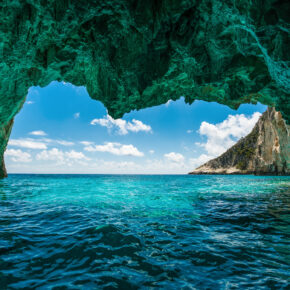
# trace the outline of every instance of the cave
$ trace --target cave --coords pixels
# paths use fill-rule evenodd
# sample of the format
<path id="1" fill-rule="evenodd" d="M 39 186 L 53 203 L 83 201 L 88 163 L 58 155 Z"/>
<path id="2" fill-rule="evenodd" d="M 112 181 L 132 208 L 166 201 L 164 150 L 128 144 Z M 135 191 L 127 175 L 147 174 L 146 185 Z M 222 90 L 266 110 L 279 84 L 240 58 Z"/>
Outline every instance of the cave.
<path id="1" fill-rule="evenodd" d="M 40 0 L 0 0 L 0 264 L 0 289 L 249 289 L 289 289 L 289 263 L 290 113 L 290 0 Z M 29 98 L 28 91 L 34 87 L 46 88 L 53 81 L 67 83 L 85 88 L 91 99 L 100 101 L 109 118 L 126 120 L 126 113 L 141 109 L 152 110 L 159 105 L 183 98 L 185 103 L 195 106 L 201 101 L 221 104 L 237 110 L 241 104 L 262 104 L 268 106 L 248 135 L 239 136 L 240 140 L 219 156 L 208 161 L 188 174 L 113 174 L 60 174 L 24 172 L 7 175 L 4 162 L 4 154 L 12 131 L 9 147 L 13 139 L 12 127 L 19 111 L 25 112 Z M 180 131 L 180 120 L 171 114 L 166 129 L 172 133 L 173 122 Z M 213 117 L 209 111 L 200 111 L 200 120 Z M 136 139 L 141 142 L 147 137 L 143 131 Z M 167 151 L 170 158 L 184 158 Z M 94 142 L 94 146 L 103 149 L 103 144 Z M 226 139 L 224 134 L 220 134 L 222 143 Z M 92 139 L 77 139 L 83 143 Z M 47 133 L 48 138 L 58 130 Z M 187 157 L 194 152 L 189 148 Z M 216 149 L 218 141 L 210 147 Z M 91 159 L 86 163 L 99 163 Z M 236 127 L 230 123 L 231 130 Z"/>
<path id="2" fill-rule="evenodd" d="M 214 101 L 235 108 L 244 103 L 261 103 L 277 109 L 289 125 L 290 120 L 289 82 L 289 27 L 288 18 L 290 6 L 289 1 L 259 1 L 215 1 L 211 0 L 195 1 L 154 1 L 125 0 L 97 1 L 54 0 L 48 2 L 40 0 L 15 0 L 0 2 L 0 13 L 2 21 L 0 29 L 1 39 L 0 131 L 0 177 L 6 176 L 3 156 L 13 124 L 13 119 L 24 103 L 28 90 L 32 85 L 44 87 L 54 80 L 69 82 L 78 86 L 85 86 L 91 98 L 102 101 L 112 118 L 120 118 L 126 112 L 165 103 L 170 99 L 175 100 L 184 95 L 186 103 L 191 103 L 197 100 Z"/>

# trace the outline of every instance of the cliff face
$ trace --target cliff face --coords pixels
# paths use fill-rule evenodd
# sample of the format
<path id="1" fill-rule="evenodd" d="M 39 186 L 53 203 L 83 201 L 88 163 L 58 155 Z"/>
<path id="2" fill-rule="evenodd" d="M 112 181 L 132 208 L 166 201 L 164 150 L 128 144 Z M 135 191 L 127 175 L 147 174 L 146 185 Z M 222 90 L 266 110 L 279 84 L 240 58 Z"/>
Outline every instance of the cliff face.
<path id="1" fill-rule="evenodd" d="M 290 126 L 284 121 L 280 112 L 278 112 L 273 108 L 269 108 L 260 118 L 250 134 L 240 140 L 223 154 L 219 157 L 212 160 L 199 167 L 189 174 L 243 174 L 272 175 L 290 175 Z"/>
<path id="2" fill-rule="evenodd" d="M 6 148 L 9 138 L 12 129 L 13 123 L 13 119 L 4 126 L 1 128 L 0 126 L 0 152 L 4 152 L 6 149 Z M 2 155 L 0 155 L 0 177 L 6 177 L 7 175 L 7 174 L 4 161 L 4 156 Z"/>
<path id="3" fill-rule="evenodd" d="M 184 96 L 187 103 L 191 103 L 196 99 L 218 102 L 236 108 L 243 103 L 254 103 L 259 102 L 275 107 L 282 112 L 284 118 L 290 124 L 289 90 L 290 29 L 289 22 L 290 1 L 284 0 L 244 0 L 240 1 L 224 0 L 103 0 L 12 0 L 0 2 L 0 132 L 10 122 L 18 111 L 28 91 L 31 86 L 47 86 L 52 80 L 65 81 L 80 86 L 85 86 L 90 96 L 103 102 L 112 117 L 117 118 L 129 111 L 166 103 L 170 99 L 175 99 Z M 3 156 L 3 150 L 6 140 L 0 139 L 0 156 Z"/>

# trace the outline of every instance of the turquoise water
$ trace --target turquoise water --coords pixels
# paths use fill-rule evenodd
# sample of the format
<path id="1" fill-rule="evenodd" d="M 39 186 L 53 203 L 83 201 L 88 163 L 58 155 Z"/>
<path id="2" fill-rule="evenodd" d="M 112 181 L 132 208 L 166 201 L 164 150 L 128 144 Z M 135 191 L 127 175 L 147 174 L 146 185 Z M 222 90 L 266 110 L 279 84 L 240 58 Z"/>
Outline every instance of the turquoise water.
<path id="1" fill-rule="evenodd" d="M 290 200 L 290 177 L 218 176 L 123 176 L 97 175 L 10 175 L 6 180 L 0 180 L 0 289 L 53 289 L 113 289 L 159 288 L 168 289 L 284 289 L 289 288 L 290 240 Z"/>

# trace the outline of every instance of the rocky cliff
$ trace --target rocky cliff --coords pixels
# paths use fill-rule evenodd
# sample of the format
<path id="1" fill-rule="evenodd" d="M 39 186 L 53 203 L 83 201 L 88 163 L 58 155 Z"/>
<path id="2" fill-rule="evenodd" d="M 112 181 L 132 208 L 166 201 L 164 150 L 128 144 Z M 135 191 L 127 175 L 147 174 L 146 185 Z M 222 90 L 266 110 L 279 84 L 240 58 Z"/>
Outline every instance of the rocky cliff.
<path id="1" fill-rule="evenodd" d="M 11 131 L 13 124 L 13 118 L 12 120 L 2 127 L 0 127 L 0 152 L 4 152 L 6 149 L 6 148 Z M 7 175 L 7 174 L 4 162 L 4 156 L 2 155 L 0 155 L 0 177 L 6 177 Z"/>
<path id="2" fill-rule="evenodd" d="M 276 107 L 283 115 L 288 123 L 290 119 L 289 90 L 290 31 L 289 18 L 290 2 L 286 0 L 244 0 L 238 1 L 224 0 L 66 0 L 13 0 L 0 2 L 0 131 L 4 132 L 21 106 L 30 87 L 38 85 L 44 87 L 54 80 L 65 81 L 80 86 L 85 86 L 90 96 L 103 102 L 112 118 L 120 117 L 126 112 L 156 105 L 184 96 L 187 103 L 191 103 L 196 99 L 218 102 L 236 108 L 243 103 L 261 103 Z M 2 156 L 7 140 L 0 137 L 0 156 Z"/>
<path id="3" fill-rule="evenodd" d="M 223 154 L 219 157 L 212 160 L 199 167 L 189 174 L 245 174 L 268 175 L 290 175 L 290 126 L 284 121 L 280 112 L 278 112 L 273 108 L 269 108 L 261 117 L 253 129 L 250 134 L 240 140 Z"/>

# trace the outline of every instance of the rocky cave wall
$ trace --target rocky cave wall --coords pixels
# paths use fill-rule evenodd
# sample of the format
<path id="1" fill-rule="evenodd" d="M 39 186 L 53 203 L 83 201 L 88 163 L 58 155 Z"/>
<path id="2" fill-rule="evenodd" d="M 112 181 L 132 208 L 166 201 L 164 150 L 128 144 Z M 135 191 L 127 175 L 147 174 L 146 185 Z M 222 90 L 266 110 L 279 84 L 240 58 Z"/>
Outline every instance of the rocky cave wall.
<path id="1" fill-rule="evenodd" d="M 259 102 L 274 107 L 281 112 L 288 123 L 290 122 L 290 105 L 289 101 L 290 77 L 289 65 L 290 55 L 289 25 L 290 1 L 278 0 L 134 0 L 0 0 L 0 149 L 1 163 L 8 138 L 13 118 L 20 109 L 30 86 L 45 86 L 54 80 L 70 82 L 75 85 L 86 87 L 90 96 L 103 102 L 112 117 L 120 117 L 127 112 L 164 103 L 168 100 L 184 96 L 187 103 L 191 103 L 196 99 L 219 102 L 236 109 L 242 103 L 254 103 Z"/>

